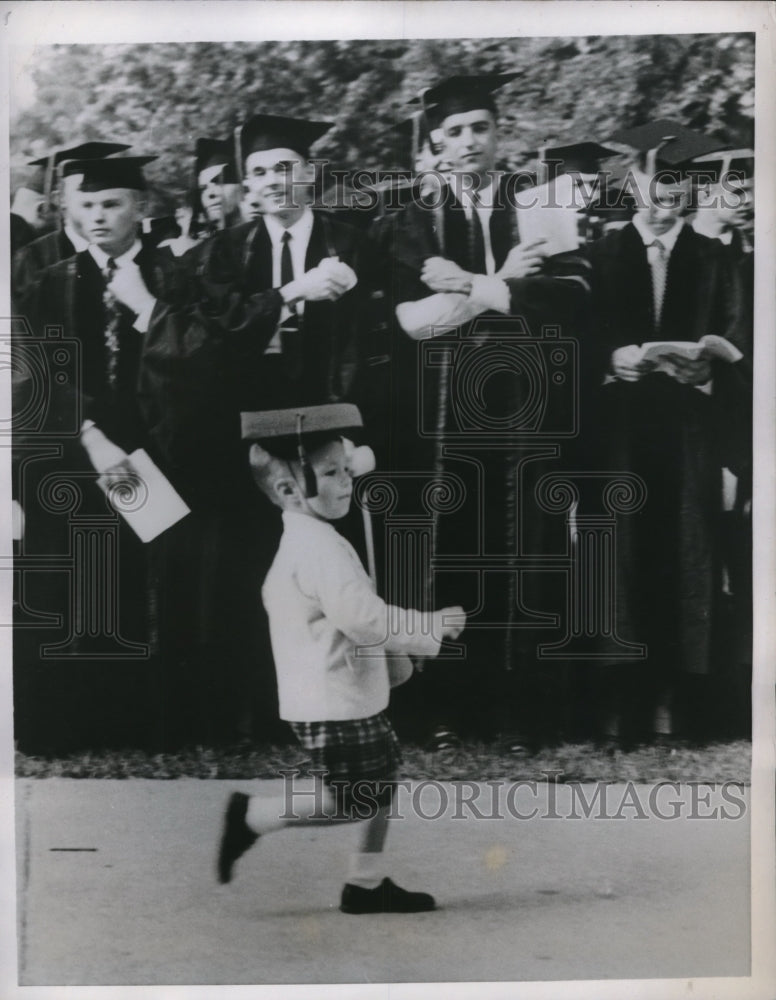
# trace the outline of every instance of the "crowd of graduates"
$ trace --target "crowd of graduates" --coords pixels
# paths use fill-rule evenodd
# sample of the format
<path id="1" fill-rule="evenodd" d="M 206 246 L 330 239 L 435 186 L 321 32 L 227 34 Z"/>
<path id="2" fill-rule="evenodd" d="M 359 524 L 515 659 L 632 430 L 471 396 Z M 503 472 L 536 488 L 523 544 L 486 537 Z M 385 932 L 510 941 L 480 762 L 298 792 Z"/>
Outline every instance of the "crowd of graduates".
<path id="1" fill-rule="evenodd" d="M 15 732 L 20 748 L 40 752 L 104 745 L 173 749 L 192 744 L 283 740 L 260 588 L 280 537 L 280 516 L 255 489 L 240 431 L 242 413 L 344 401 L 359 405 L 379 469 L 361 500 L 373 513 L 371 533 L 357 511 L 338 525 L 374 570 L 379 592 L 398 606 L 464 605 L 468 616 L 464 635 L 395 692 L 392 711 L 397 730 L 439 749 L 465 738 L 499 739 L 508 749 L 590 738 L 627 747 L 647 741 L 748 735 L 751 669 L 751 446 L 753 155 L 669 120 L 630 123 L 613 135 L 558 140 L 535 152 L 536 170 L 515 175 L 499 160 L 497 89 L 511 76 L 451 77 L 427 89 L 397 139 L 406 143 L 407 171 L 370 181 L 356 175 L 331 185 L 310 151 L 331 123 L 260 113 L 229 136 L 196 140 L 191 198 L 172 218 L 149 215 L 144 166 L 151 160 L 114 141 L 71 144 L 38 160 L 43 183 L 16 190 L 12 207 L 15 577 Z M 135 450 L 144 449 L 187 504 L 190 513 L 146 543 L 140 540 L 105 497 L 123 485 Z"/>

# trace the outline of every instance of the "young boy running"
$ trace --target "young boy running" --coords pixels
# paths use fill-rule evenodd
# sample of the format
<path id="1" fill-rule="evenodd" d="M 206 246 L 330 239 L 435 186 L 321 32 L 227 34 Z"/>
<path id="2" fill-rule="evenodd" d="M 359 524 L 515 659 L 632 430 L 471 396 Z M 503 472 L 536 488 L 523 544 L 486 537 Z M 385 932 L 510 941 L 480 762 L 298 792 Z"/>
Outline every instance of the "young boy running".
<path id="1" fill-rule="evenodd" d="M 362 423 L 357 408 L 347 403 L 243 415 L 243 437 L 252 440 L 250 463 L 256 484 L 283 512 L 283 536 L 261 593 L 268 613 L 278 686 L 280 717 L 287 721 L 304 749 L 311 754 L 314 768 L 324 773 L 324 796 L 297 796 L 290 811 L 284 791 L 272 798 L 233 793 L 227 807 L 218 860 L 218 880 L 229 883 L 236 860 L 262 835 L 287 827 L 364 819 L 358 851 L 352 857 L 339 908 L 345 913 L 416 912 L 435 909 L 431 895 L 403 890 L 384 875 L 383 850 L 396 775 L 401 759 L 397 738 L 384 712 L 389 700 L 388 654 L 438 655 L 442 639 L 457 639 L 466 621 L 461 606 L 425 613 L 390 606 L 380 599 L 355 550 L 329 523 L 344 518 L 350 509 L 353 477 L 350 452 L 343 438 L 356 432 Z"/>

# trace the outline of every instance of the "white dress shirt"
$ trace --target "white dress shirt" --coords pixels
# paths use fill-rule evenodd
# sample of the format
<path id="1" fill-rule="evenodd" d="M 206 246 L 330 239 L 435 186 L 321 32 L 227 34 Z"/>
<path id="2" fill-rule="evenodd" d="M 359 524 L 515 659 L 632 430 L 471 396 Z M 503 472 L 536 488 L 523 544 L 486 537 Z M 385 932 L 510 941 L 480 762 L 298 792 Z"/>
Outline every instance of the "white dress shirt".
<path id="1" fill-rule="evenodd" d="M 505 281 L 496 275 L 490 235 L 490 218 L 493 212 L 497 183 L 496 179 L 492 179 L 491 184 L 478 192 L 476 204 L 466 189 L 461 186 L 459 198 L 469 221 L 473 210 L 477 211 L 481 221 L 488 273 L 483 275 L 473 275 L 469 295 L 453 292 L 431 293 L 422 299 L 401 303 L 396 308 L 396 316 L 403 330 L 414 339 L 426 339 L 449 332 L 486 312 L 492 311 L 509 314 L 511 299 L 509 289 Z"/>
<path id="2" fill-rule="evenodd" d="M 272 245 L 272 288 L 281 288 L 281 257 L 283 246 L 283 234 L 288 233 L 290 237 L 289 246 L 294 279 L 301 277 L 305 272 L 305 261 L 314 222 L 314 217 L 310 207 L 305 207 L 301 216 L 292 226 L 285 227 L 273 216 L 264 216 L 263 220 Z M 281 312 L 277 330 L 264 353 L 281 353 L 281 342 L 279 330 L 285 320 L 290 316 L 292 311 L 288 305 L 284 303 Z M 301 317 L 304 312 L 304 300 L 299 300 L 295 306 L 296 313 Z"/>
<path id="3" fill-rule="evenodd" d="M 426 613 L 389 606 L 379 597 L 354 548 L 328 523 L 304 513 L 283 512 L 284 530 L 277 553 L 262 588 L 262 598 L 268 614 L 273 655 L 277 675 L 280 717 L 289 721 L 330 721 L 370 717 L 386 708 L 390 691 L 386 652 L 432 657 L 439 653 L 442 623 L 440 613 Z"/>
<path id="4" fill-rule="evenodd" d="M 667 266 L 679 235 L 684 225 L 684 221 L 681 217 L 676 219 L 673 226 L 664 234 L 656 235 L 649 229 L 643 216 L 637 213 L 632 220 L 634 226 L 647 249 L 647 256 L 650 268 L 654 268 L 656 260 L 660 252 L 658 248 L 654 246 L 655 241 L 659 241 L 664 248 L 666 264 Z"/>
<path id="5" fill-rule="evenodd" d="M 647 250 L 647 257 L 651 272 L 654 270 L 660 251 L 654 244 L 656 240 L 660 241 L 664 249 L 666 276 L 667 274 L 671 256 L 677 240 L 684 226 L 683 218 L 677 218 L 673 226 L 666 233 L 659 235 L 654 234 L 648 227 L 644 217 L 638 213 L 631 219 L 634 227 L 641 238 Z M 704 383 L 693 386 L 699 391 L 707 395 L 711 394 L 713 387 L 713 379 Z"/>

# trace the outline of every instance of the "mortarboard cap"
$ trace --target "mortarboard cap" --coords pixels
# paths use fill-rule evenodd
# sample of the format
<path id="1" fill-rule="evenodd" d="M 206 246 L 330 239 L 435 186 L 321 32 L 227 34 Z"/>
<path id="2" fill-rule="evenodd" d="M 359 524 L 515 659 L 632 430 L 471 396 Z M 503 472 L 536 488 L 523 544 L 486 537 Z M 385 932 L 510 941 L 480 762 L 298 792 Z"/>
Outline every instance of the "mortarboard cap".
<path id="1" fill-rule="evenodd" d="M 492 95 L 494 91 L 521 75 L 520 71 L 507 73 L 472 75 L 455 75 L 430 87 L 421 93 L 422 105 L 428 110 L 433 109 L 440 124 L 450 115 L 481 109 L 489 110 L 496 116 L 496 106 Z"/>
<path id="2" fill-rule="evenodd" d="M 583 173 L 596 174 L 600 168 L 600 161 L 607 158 L 618 155 L 618 151 L 595 141 L 586 140 L 544 147 L 526 154 L 544 161 L 560 161 L 560 166 L 556 168 L 555 173 L 563 173 L 574 170 Z"/>
<path id="3" fill-rule="evenodd" d="M 621 152 L 637 152 L 647 155 L 647 172 L 652 173 L 658 170 L 683 170 L 696 157 L 716 151 L 723 147 L 724 143 L 709 136 L 689 129 L 677 122 L 665 118 L 636 127 L 620 130 L 612 135 L 604 142 Z"/>
<path id="4" fill-rule="evenodd" d="M 143 166 L 157 159 L 157 156 L 135 156 L 109 159 L 86 160 L 70 160 L 65 163 L 63 169 L 64 177 L 75 174 L 82 175 L 78 190 L 90 192 L 116 188 L 126 188 L 138 190 L 146 190 L 146 183 L 142 170 Z"/>
<path id="5" fill-rule="evenodd" d="M 301 463 L 308 499 L 317 496 L 316 478 L 308 459 L 308 452 L 317 449 L 333 439 L 347 435 L 351 438 L 363 428 L 363 422 L 358 408 L 352 404 L 326 404 L 317 406 L 301 407 L 279 410 L 241 413 L 241 433 L 244 440 L 259 442 L 274 457 L 287 460 L 298 459 Z"/>
<path id="6" fill-rule="evenodd" d="M 241 413 L 241 432 L 243 440 L 258 440 L 266 443 L 269 450 L 282 447 L 289 441 L 295 446 L 300 432 L 306 446 L 317 437 L 322 443 L 333 438 L 357 432 L 364 426 L 358 407 L 352 404 L 338 403 L 278 410 Z"/>
<path id="7" fill-rule="evenodd" d="M 754 150 L 746 149 L 729 149 L 707 154 L 694 158 L 692 165 L 705 175 L 710 176 L 713 182 L 718 182 L 724 175 L 733 174 L 744 180 L 754 177 Z"/>
<path id="8" fill-rule="evenodd" d="M 45 169 L 43 188 L 46 199 L 50 198 L 55 186 L 61 185 L 63 164 L 69 160 L 77 159 L 82 160 L 103 158 L 130 148 L 130 144 L 93 140 L 73 146 L 59 147 L 50 150 L 45 156 L 29 162 L 29 166 L 39 166 Z M 55 171 L 58 175 L 58 181 L 55 185 Z"/>
<path id="9" fill-rule="evenodd" d="M 97 141 L 91 141 L 70 147 L 60 147 L 52 150 L 44 156 L 29 162 L 29 166 L 38 166 L 45 167 L 52 163 L 56 166 L 66 160 L 73 160 L 100 159 L 115 153 L 124 151 L 130 148 L 130 145 L 121 143 Z"/>
<path id="10" fill-rule="evenodd" d="M 277 148 L 287 148 L 293 150 L 306 158 L 313 143 L 329 130 L 334 123 L 309 120 L 278 115 L 258 114 L 247 120 L 236 132 L 239 143 L 239 157 L 243 163 L 251 153 Z"/>
<path id="11" fill-rule="evenodd" d="M 209 138 L 197 138 L 195 146 L 195 167 L 197 178 L 205 171 L 209 173 L 208 180 L 218 178 L 224 183 L 237 183 L 232 147 L 228 140 L 224 140 Z"/>

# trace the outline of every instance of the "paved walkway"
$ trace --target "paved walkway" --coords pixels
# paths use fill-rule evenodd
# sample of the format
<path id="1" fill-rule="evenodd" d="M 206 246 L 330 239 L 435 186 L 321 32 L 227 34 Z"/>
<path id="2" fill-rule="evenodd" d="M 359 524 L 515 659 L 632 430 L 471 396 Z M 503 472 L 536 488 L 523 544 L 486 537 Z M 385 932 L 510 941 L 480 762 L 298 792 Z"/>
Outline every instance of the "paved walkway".
<path id="1" fill-rule="evenodd" d="M 681 789 L 681 819 L 596 819 L 601 802 L 588 819 L 567 786 L 556 786 L 555 814 L 578 819 L 472 819 L 470 807 L 457 807 L 464 818 L 456 821 L 452 786 L 416 788 L 415 804 L 427 817 L 439 811 L 441 797 L 449 796 L 447 815 L 435 821 L 412 815 L 392 822 L 389 838 L 390 872 L 400 885 L 434 892 L 440 909 L 430 914 L 353 917 L 338 912 L 339 891 L 356 830 L 348 826 L 282 831 L 263 838 L 239 863 L 234 883 L 218 887 L 214 877 L 214 858 L 224 803 L 231 789 L 269 793 L 275 782 L 88 780 L 47 779 L 17 781 L 17 835 L 20 911 L 19 947 L 21 985 L 222 984 L 487 981 L 738 976 L 749 974 L 749 824 L 747 811 L 704 789 L 695 811 L 706 815 L 720 806 L 738 819 L 690 819 L 691 788 Z M 634 817 L 633 786 L 607 786 L 604 813 Z M 520 789 L 511 810 L 548 812 L 547 785 Z M 480 813 L 493 814 L 492 789 L 478 786 Z M 676 794 L 664 787 L 657 807 L 671 815 Z M 399 795 L 399 811 L 411 813 L 412 793 Z M 647 809 L 650 786 L 638 786 L 639 799 Z M 507 813 L 504 787 L 496 811 Z M 593 788 L 581 786 L 588 801 Z"/>

